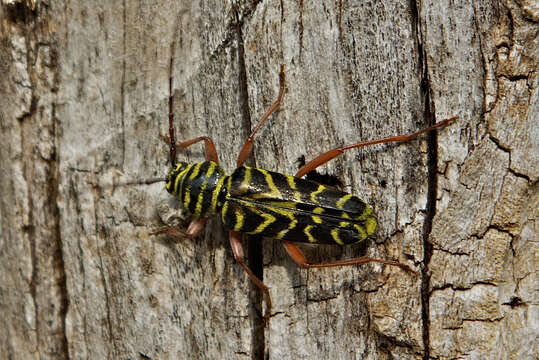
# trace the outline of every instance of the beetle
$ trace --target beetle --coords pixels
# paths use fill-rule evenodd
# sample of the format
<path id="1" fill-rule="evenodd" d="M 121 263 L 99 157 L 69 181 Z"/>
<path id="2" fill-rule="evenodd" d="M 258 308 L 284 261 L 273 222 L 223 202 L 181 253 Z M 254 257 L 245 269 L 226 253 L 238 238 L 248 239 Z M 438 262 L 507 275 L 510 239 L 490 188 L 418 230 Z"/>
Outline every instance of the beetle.
<path id="1" fill-rule="evenodd" d="M 164 234 L 181 238 L 194 238 L 203 228 L 209 216 L 218 215 L 229 230 L 229 239 L 234 257 L 255 284 L 266 296 L 266 309 L 264 319 L 266 325 L 271 314 L 272 302 L 268 287 L 262 282 L 244 262 L 244 252 L 241 239 L 242 233 L 280 240 L 293 261 L 302 268 L 338 267 L 375 262 L 400 267 L 407 271 L 415 273 L 410 267 L 395 261 L 371 258 L 366 256 L 325 263 L 311 264 L 295 243 L 328 244 L 346 245 L 364 241 L 375 232 L 377 221 L 371 206 L 354 195 L 308 180 L 302 177 L 348 150 L 374 144 L 409 141 L 424 133 L 446 126 L 458 117 L 453 117 L 411 134 L 388 137 L 335 148 L 321 154 L 305 164 L 292 176 L 244 165 L 252 150 L 254 137 L 266 121 L 280 106 L 285 90 L 285 78 L 284 65 L 281 65 L 279 76 L 280 86 L 277 99 L 261 118 L 244 143 L 238 156 L 235 170 L 228 176 L 220 166 L 215 146 L 211 138 L 204 136 L 177 143 L 175 139 L 172 90 L 173 86 L 172 69 L 174 60 L 171 56 L 169 79 L 169 137 L 161 135 L 169 144 L 171 168 L 166 177 L 127 182 L 120 185 L 147 184 L 166 181 L 166 190 L 179 198 L 182 207 L 194 216 L 186 231 L 167 226 L 152 232 L 155 236 Z M 205 161 L 192 164 L 177 161 L 177 149 L 184 149 L 202 141 L 205 147 Z"/>

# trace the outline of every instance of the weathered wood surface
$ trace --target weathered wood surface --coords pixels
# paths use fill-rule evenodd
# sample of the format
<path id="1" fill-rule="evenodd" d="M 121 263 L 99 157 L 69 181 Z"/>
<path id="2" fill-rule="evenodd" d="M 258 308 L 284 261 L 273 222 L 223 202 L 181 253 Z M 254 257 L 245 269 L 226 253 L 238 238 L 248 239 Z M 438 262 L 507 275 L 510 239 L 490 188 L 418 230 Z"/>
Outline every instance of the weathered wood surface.
<path id="1" fill-rule="evenodd" d="M 303 359 L 467 358 L 529 359 L 537 357 L 537 293 L 536 289 L 539 152 L 538 32 L 539 10 L 534 1 L 374 1 L 280 1 L 230 2 L 222 1 L 36 2 L 4 1 L 0 9 L 0 125 L 1 129 L 0 276 L 0 352 L 2 358 L 107 358 L 111 359 L 242 358 Z M 169 209 L 177 205 L 160 184 L 111 190 L 112 181 L 164 176 L 168 168 L 167 148 L 157 135 L 167 130 L 168 65 L 171 41 L 177 41 L 174 71 L 175 126 L 180 140 L 206 134 L 215 140 L 223 167 L 232 170 L 243 139 L 277 94 L 279 64 L 286 66 L 287 90 L 282 106 L 256 140 L 253 165 L 294 174 L 299 156 L 311 157 L 337 145 L 413 131 L 456 114 L 460 120 L 434 135 L 399 146 L 378 146 L 350 152 L 320 169 L 339 177 L 348 189 L 373 205 L 380 221 L 376 240 L 351 248 L 315 247 L 305 249 L 312 262 L 367 255 L 398 260 L 418 270 L 417 276 L 377 265 L 306 271 L 297 268 L 277 241 L 263 240 L 261 254 L 254 245 L 249 258 L 263 265 L 263 276 L 272 293 L 275 309 L 268 329 L 261 327 L 259 294 L 234 260 L 219 219 L 210 220 L 203 235 L 192 241 L 175 242 L 150 236 L 149 231 L 171 218 Z M 202 146 L 179 155 L 190 162 L 203 159 Z M 23 4 L 36 4 L 34 11 Z"/>

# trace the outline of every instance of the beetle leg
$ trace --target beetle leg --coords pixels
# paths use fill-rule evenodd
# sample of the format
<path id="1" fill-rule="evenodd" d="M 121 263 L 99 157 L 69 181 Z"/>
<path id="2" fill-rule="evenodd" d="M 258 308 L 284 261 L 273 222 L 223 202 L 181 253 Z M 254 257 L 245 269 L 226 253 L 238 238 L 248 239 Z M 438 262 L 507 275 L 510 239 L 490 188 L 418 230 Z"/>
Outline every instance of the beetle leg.
<path id="1" fill-rule="evenodd" d="M 366 141 L 346 146 L 336 148 L 328 151 L 318 156 L 300 168 L 300 170 L 296 173 L 295 177 L 302 177 L 311 171 L 344 153 L 344 151 L 355 148 L 382 143 L 397 142 L 404 142 L 413 139 L 426 132 L 445 126 L 459 117 L 453 117 L 437 123 L 429 127 L 410 134 L 388 137 L 381 139 Z"/>
<path id="2" fill-rule="evenodd" d="M 183 149 L 188 147 L 198 142 L 203 141 L 205 142 L 205 156 L 206 160 L 214 161 L 214 162 L 218 163 L 218 157 L 217 153 L 216 148 L 211 138 L 205 136 L 201 136 L 193 139 L 182 142 L 178 142 L 174 145 L 178 148 L 182 148 Z M 161 139 L 168 144 L 170 140 L 169 136 L 159 133 Z"/>
<path id="3" fill-rule="evenodd" d="M 315 264 L 310 264 L 305 256 L 302 252 L 294 243 L 287 241 L 283 240 L 283 243 L 287 252 L 291 258 L 295 261 L 297 265 L 303 268 L 314 268 L 331 267 L 346 266 L 359 264 L 363 264 L 371 262 L 376 262 L 389 265 L 396 266 L 400 267 L 405 270 L 411 272 L 415 274 L 416 272 L 406 265 L 400 263 L 395 261 L 386 260 L 378 259 L 367 257 L 362 257 L 343 260 L 334 262 Z"/>
<path id="4" fill-rule="evenodd" d="M 179 143 L 178 142 L 176 146 L 179 148 L 186 148 L 198 142 L 203 141 L 205 142 L 205 156 L 206 160 L 212 161 L 218 163 L 218 157 L 216 149 L 214 144 L 211 138 L 205 136 L 201 136 L 190 140 Z"/>
<path id="5" fill-rule="evenodd" d="M 150 235 L 160 235 L 165 234 L 177 238 L 185 239 L 186 238 L 192 238 L 198 235 L 203 228 L 208 218 L 197 218 L 192 220 L 188 226 L 187 230 L 188 231 L 184 232 L 174 227 L 168 226 L 164 226 L 150 233 Z"/>
<path id="6" fill-rule="evenodd" d="M 280 105 L 284 93 L 285 87 L 285 80 L 284 65 L 281 65 L 279 77 L 280 79 L 280 88 L 278 96 L 275 102 L 266 112 L 261 118 L 258 122 L 254 129 L 248 137 L 242 147 L 237 160 L 237 168 L 243 165 L 251 153 L 254 137 L 255 135 L 275 110 L 277 110 Z"/>
<path id="7" fill-rule="evenodd" d="M 272 305 L 271 298 L 268 287 L 260 280 L 244 262 L 244 253 L 242 244 L 241 239 L 241 233 L 234 231 L 230 231 L 230 243 L 234 256 L 236 260 L 243 268 L 256 285 L 266 296 L 266 312 L 263 317 L 265 325 L 267 326 L 271 313 L 271 309 Z"/>

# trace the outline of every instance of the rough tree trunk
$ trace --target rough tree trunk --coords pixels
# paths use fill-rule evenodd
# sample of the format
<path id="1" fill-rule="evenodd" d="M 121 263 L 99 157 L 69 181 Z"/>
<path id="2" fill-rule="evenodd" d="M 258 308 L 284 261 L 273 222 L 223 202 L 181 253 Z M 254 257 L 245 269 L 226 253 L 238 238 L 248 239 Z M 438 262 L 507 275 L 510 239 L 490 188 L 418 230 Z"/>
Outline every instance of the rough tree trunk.
<path id="1" fill-rule="evenodd" d="M 434 358 L 531 359 L 537 357 L 537 294 L 536 289 L 539 156 L 538 26 L 539 10 L 534 0 L 466 1 L 163 1 L 4 1 L 0 9 L 0 169 L 0 260 L 0 358 L 146 359 L 207 358 L 337 359 Z M 329 246 L 304 248 L 311 262 L 367 255 L 398 260 L 416 269 L 416 276 L 396 268 L 372 265 L 306 271 L 294 265 L 278 241 L 251 239 L 248 257 L 269 285 L 274 303 L 271 323 L 264 329 L 259 315 L 263 299 L 234 260 L 221 221 L 212 219 L 197 239 L 177 242 L 148 234 L 168 218 L 176 203 L 160 184 L 112 189 L 112 182 L 163 176 L 169 168 L 167 147 L 158 136 L 167 131 L 168 63 L 174 55 L 174 111 L 178 139 L 207 135 L 214 138 L 223 167 L 230 172 L 242 143 L 254 123 L 277 96 L 279 64 L 286 65 L 287 89 L 282 107 L 256 139 L 252 165 L 291 174 L 297 170 L 300 156 L 308 159 L 335 146 L 412 131 L 458 114 L 459 120 L 436 134 L 399 146 L 377 146 L 348 152 L 319 170 L 337 176 L 349 190 L 373 205 L 380 221 L 375 241 L 342 249 Z M 180 159 L 193 162 L 203 159 L 202 145 L 180 154 Z M 175 54 L 171 54 L 171 41 L 177 41 Z"/>

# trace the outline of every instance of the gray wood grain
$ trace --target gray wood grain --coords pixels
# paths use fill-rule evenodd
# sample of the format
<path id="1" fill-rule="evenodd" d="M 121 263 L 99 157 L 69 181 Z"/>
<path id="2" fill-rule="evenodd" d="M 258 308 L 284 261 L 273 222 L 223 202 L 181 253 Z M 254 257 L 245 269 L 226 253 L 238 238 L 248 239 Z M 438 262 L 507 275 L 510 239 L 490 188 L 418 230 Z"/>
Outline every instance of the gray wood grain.
<path id="1" fill-rule="evenodd" d="M 533 272 L 536 267 L 539 163 L 538 10 L 533 1 L 376 1 L 142 1 L 136 2 L 4 1 L 0 7 L 0 167 L 4 170 L 0 180 L 0 316 L 0 354 L 6 358 L 107 358 L 111 359 L 246 358 L 300 359 L 463 358 L 535 359 L 537 304 Z M 161 184 L 115 188 L 112 183 L 165 175 L 169 168 L 167 146 L 158 135 L 168 131 L 168 76 L 172 42 L 176 43 L 173 66 L 175 131 L 180 140 L 206 135 L 214 138 L 222 166 L 231 173 L 244 138 L 277 96 L 279 64 L 285 64 L 287 87 L 282 106 L 257 136 L 250 164 L 294 175 L 300 156 L 308 160 L 333 147 L 417 130 L 457 114 L 459 120 L 435 134 L 404 144 L 354 149 L 318 169 L 339 178 L 346 189 L 373 205 L 379 221 L 376 239 L 345 248 L 326 246 L 301 246 L 312 263 L 367 255 L 401 261 L 418 271 L 417 276 L 383 265 L 304 270 L 297 267 L 277 240 L 251 238 L 250 261 L 263 264 L 263 279 L 270 289 L 274 305 L 270 325 L 264 329 L 260 315 L 265 301 L 233 258 L 226 232 L 218 218 L 210 220 L 202 234 L 194 240 L 177 241 L 149 234 L 164 223 L 185 226 L 186 216 Z M 178 154 L 181 160 L 195 162 L 204 158 L 202 145 Z"/>

